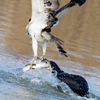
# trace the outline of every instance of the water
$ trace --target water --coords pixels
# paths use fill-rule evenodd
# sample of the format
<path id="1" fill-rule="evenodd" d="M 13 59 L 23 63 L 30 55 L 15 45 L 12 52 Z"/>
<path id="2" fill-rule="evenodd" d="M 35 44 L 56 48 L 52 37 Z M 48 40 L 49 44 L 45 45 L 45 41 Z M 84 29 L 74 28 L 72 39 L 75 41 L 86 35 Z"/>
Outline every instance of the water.
<path id="1" fill-rule="evenodd" d="M 52 30 L 52 34 L 56 36 L 65 41 L 64 46 L 65 44 L 64 49 L 67 50 L 68 54 L 69 57 L 67 58 L 60 56 L 53 45 L 49 43 L 47 48 L 47 52 L 46 57 L 47 58 L 54 61 L 60 66 L 62 70 L 64 70 L 69 73 L 81 75 L 86 79 L 89 85 L 90 91 L 89 89 L 90 94 L 88 99 L 87 98 L 78 96 L 71 91 L 68 86 L 63 83 L 61 83 L 48 71 L 44 69 L 42 70 L 29 71 L 25 73 L 22 75 L 18 75 L 20 71 L 18 69 L 25 67 L 25 65 L 33 56 L 30 37 L 27 36 L 25 28 L 31 15 L 31 2 L 27 0 L 28 1 L 22 0 L 9 0 L 11 1 L 5 0 L 0 0 L 0 99 L 3 100 L 57 100 L 100 100 L 100 48 L 99 43 L 100 45 L 100 26 L 99 21 L 100 11 L 99 0 L 96 0 L 88 1 L 81 7 L 75 7 L 62 16 L 59 21 L 60 21 L 59 25 L 53 28 Z M 68 2 L 69 1 L 64 0 L 63 1 L 59 1 L 61 2 L 61 6 Z M 41 48 L 39 45 L 39 55 L 42 55 Z M 58 85 L 61 87 L 59 90 Z"/>

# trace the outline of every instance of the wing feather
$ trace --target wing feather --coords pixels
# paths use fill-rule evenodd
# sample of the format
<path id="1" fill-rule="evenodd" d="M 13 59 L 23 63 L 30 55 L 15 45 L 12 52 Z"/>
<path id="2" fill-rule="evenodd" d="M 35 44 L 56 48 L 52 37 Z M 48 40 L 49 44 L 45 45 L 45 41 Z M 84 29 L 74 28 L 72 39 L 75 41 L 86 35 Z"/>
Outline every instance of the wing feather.
<path id="1" fill-rule="evenodd" d="M 65 12 L 77 4 L 74 2 L 70 2 L 64 6 L 57 11 L 55 15 L 56 18 L 58 18 L 62 16 Z"/>
<path id="2" fill-rule="evenodd" d="M 70 2 L 61 8 L 55 13 L 55 17 L 58 18 L 62 16 L 65 12 L 71 8 L 76 5 L 81 6 L 87 1 L 85 0 L 71 0 Z"/>

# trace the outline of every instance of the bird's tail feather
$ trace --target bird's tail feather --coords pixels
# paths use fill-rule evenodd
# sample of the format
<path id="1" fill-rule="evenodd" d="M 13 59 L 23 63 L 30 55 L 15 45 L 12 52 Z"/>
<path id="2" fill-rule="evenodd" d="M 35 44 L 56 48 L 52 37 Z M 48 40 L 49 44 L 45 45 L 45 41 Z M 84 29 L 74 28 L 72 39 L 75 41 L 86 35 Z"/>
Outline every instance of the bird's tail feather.
<path id="1" fill-rule="evenodd" d="M 63 45 L 64 41 L 54 36 L 52 36 L 53 40 L 55 40 L 58 44 Z"/>
<path id="2" fill-rule="evenodd" d="M 52 36 L 53 41 L 57 49 L 60 53 L 60 54 L 66 56 L 64 57 L 68 57 L 66 54 L 68 53 L 63 49 L 61 45 L 63 45 L 64 41 L 63 41 L 60 39 L 54 36 Z"/>

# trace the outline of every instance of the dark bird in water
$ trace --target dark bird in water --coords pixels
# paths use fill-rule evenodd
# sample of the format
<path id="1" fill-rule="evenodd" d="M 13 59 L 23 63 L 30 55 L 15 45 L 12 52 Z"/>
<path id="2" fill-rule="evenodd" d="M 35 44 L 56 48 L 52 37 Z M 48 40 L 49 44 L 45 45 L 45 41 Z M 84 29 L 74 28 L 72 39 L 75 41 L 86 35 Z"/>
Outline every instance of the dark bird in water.
<path id="1" fill-rule="evenodd" d="M 58 18 L 62 16 L 65 12 L 74 6 L 78 5 L 79 6 L 80 6 L 85 3 L 86 0 L 72 0 L 67 4 L 61 8 L 59 9 L 58 9 L 60 4 L 59 1 L 60 0 L 31 0 L 32 6 L 32 15 L 30 20 L 29 18 L 29 23 L 26 28 L 27 31 L 29 35 L 32 39 L 32 46 L 34 54 L 34 57 L 30 63 L 31 65 L 37 58 L 42 59 L 43 59 L 46 53 L 46 46 L 48 42 L 50 42 L 54 43 L 54 44 L 60 53 L 60 54 L 66 56 L 64 57 L 69 57 L 65 54 L 67 53 L 63 48 L 63 43 L 64 41 L 56 37 L 51 34 L 51 28 L 58 24 Z M 38 43 L 41 43 L 42 44 L 43 54 L 41 57 L 38 57 Z"/>
<path id="2" fill-rule="evenodd" d="M 83 97 L 84 96 L 88 96 L 86 95 L 90 93 L 88 92 L 89 90 L 88 84 L 86 80 L 81 76 L 79 75 L 75 75 L 67 73 L 61 70 L 60 68 L 55 62 L 51 61 L 50 61 L 52 74 L 53 73 L 57 72 L 57 78 L 68 85 L 70 87 L 72 91 L 79 95 Z"/>

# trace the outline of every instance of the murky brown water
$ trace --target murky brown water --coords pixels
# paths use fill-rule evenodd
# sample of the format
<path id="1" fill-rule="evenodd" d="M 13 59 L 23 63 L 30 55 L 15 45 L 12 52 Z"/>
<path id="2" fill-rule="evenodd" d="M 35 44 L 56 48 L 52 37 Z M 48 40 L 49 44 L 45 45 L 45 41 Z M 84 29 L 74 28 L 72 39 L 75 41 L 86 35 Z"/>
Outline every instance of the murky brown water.
<path id="1" fill-rule="evenodd" d="M 91 73 L 95 72 L 90 68 L 98 68 L 97 75 L 99 74 L 100 75 L 100 30 L 100 0 L 87 0 L 87 2 L 81 7 L 75 7 L 66 12 L 59 20 L 59 24 L 55 27 L 52 30 L 52 34 L 65 41 L 64 46 L 65 44 L 64 48 L 68 53 L 68 58 L 63 57 L 57 52 L 55 47 L 51 44 L 50 43 L 48 44 L 46 57 L 53 60 L 58 61 L 58 62 L 60 66 L 68 67 L 70 67 L 65 65 L 70 62 L 74 63 L 78 63 L 82 65 L 82 69 L 85 73 L 89 69 Z M 28 20 L 31 16 L 31 0 L 0 0 L 0 56 L 3 56 L 4 54 L 8 54 L 8 53 L 12 55 L 17 59 L 24 59 L 28 62 L 29 58 L 33 56 L 33 53 L 31 45 L 31 39 L 26 34 L 26 30 L 25 28 L 28 23 Z M 62 6 L 66 3 L 70 1 L 68 0 L 64 0 L 62 1 L 60 0 Z M 39 47 L 39 54 L 41 54 L 41 47 Z M 78 66 L 74 64 L 75 67 L 79 69 L 79 67 L 76 67 Z M 22 56 L 20 55 L 24 55 L 26 56 L 22 58 Z M 69 68 L 73 68 L 73 66 L 69 66 L 71 67 Z M 85 68 L 84 67 L 84 66 L 89 66 Z M 100 78 L 98 78 L 99 79 L 100 81 Z M 27 55 L 27 59 L 26 57 Z M 63 61 L 63 65 L 62 63 Z"/>
<path id="2" fill-rule="evenodd" d="M 65 41 L 65 48 L 68 52 L 68 54 L 69 58 L 61 57 L 58 52 L 56 52 L 55 47 L 52 49 L 53 46 L 50 43 L 47 49 L 47 56 L 45 57 L 48 57 L 52 59 L 57 59 L 68 60 L 81 63 L 85 65 L 96 67 L 100 68 L 99 66 L 100 64 L 100 22 L 100 7 L 99 5 L 100 1 L 98 0 L 91 0 L 93 1 L 88 1 L 81 7 L 75 7 L 71 9 L 62 16 L 59 21 L 60 24 L 53 28 L 52 30 L 52 34 L 56 36 Z M 9 49 L 9 51 L 11 50 L 14 52 L 26 53 L 30 55 L 32 55 L 33 54 L 30 42 L 31 42 L 31 39 L 26 35 L 26 31 L 25 28 L 28 23 L 28 19 L 30 18 L 31 14 L 31 3 L 30 1 L 26 1 L 20 0 L 22 1 L 10 0 L 9 2 L 6 0 L 2 1 L 2 0 L 0 2 L 0 31 L 1 29 L 0 36 L 0 43 L 2 44 L 0 47 L 2 49 Z M 68 0 L 64 0 L 63 3 L 61 0 L 61 6 L 68 2 Z M 50 56 L 49 53 L 53 54 L 56 53 L 55 55 L 54 56 Z"/>

